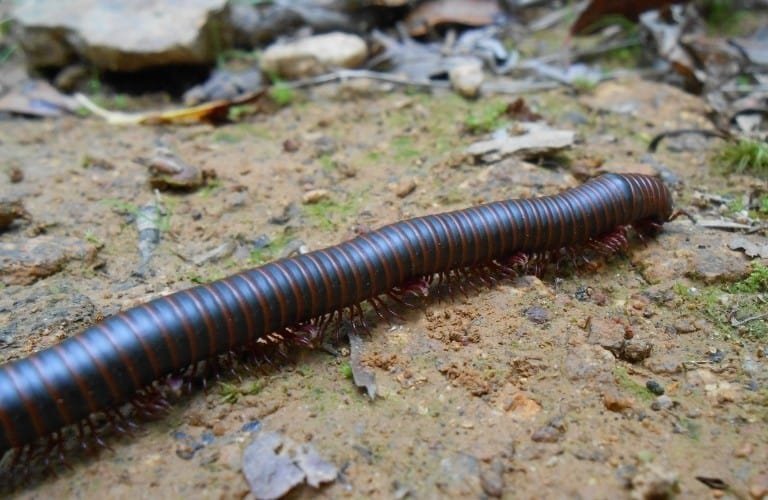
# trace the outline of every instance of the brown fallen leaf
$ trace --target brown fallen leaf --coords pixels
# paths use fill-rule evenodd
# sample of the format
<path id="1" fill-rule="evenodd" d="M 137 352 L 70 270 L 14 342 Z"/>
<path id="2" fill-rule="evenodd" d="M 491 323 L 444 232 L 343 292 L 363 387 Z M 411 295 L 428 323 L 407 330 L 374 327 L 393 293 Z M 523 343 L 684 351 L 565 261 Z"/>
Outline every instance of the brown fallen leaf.
<path id="1" fill-rule="evenodd" d="M 261 99 L 266 94 L 267 88 L 230 100 L 224 100 L 214 101 L 194 106 L 161 111 L 154 111 L 139 113 L 132 113 L 116 112 L 104 109 L 96 104 L 86 96 L 82 94 L 76 94 L 75 99 L 90 112 L 106 120 L 109 124 L 118 125 L 149 125 L 172 124 L 178 125 L 199 123 L 203 122 L 218 123 L 226 120 L 230 109 L 234 106 L 238 106 L 255 102 Z"/>
<path id="2" fill-rule="evenodd" d="M 608 16 L 622 16 L 632 21 L 636 21 L 642 13 L 650 10 L 657 9 L 673 4 L 686 3 L 687 0 L 644 0 L 640 1 L 624 0 L 592 0 L 571 27 L 571 33 L 575 35 L 584 34 L 595 28 L 598 21 Z"/>
<path id="3" fill-rule="evenodd" d="M 457 24 L 476 27 L 490 25 L 503 14 L 495 0 L 433 0 L 421 4 L 417 7 L 406 17 L 405 22 L 408 31 L 411 36 L 421 36 L 427 34 L 433 27 L 445 24 Z"/>

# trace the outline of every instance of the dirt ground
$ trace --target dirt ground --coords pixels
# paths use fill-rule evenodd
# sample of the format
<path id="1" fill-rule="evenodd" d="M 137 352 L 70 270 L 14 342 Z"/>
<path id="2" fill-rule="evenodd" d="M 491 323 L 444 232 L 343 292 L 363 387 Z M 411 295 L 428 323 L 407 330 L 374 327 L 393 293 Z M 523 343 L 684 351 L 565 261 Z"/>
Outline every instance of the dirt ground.
<path id="1" fill-rule="evenodd" d="M 738 329 L 722 319 L 725 309 L 755 298 L 727 292 L 727 287 L 749 276 L 748 258 L 726 246 L 731 233 L 698 227 L 679 217 L 654 241 L 634 242 L 630 255 L 611 258 L 593 271 L 556 271 L 539 278 L 524 277 L 447 301 L 430 300 L 391 326 L 379 320 L 364 339 L 364 361 L 375 373 L 380 395 L 372 402 L 349 380 L 347 344 L 340 340 L 336 356 L 323 350 L 298 352 L 294 361 L 222 381 L 179 401 L 165 418 L 142 424 L 134 437 L 109 439 L 112 451 L 73 459 L 72 469 L 34 480 L 15 494 L 19 498 L 240 498 L 250 494 L 239 464 L 254 427 L 278 432 L 300 443 L 308 443 L 341 470 L 337 480 L 316 490 L 304 485 L 291 498 L 385 497 L 619 498 L 679 490 L 683 498 L 746 498 L 768 487 L 768 408 L 765 321 L 755 320 Z M 702 194 L 738 196 L 765 184 L 751 177 L 723 176 L 710 168 L 713 139 L 646 154 L 648 139 L 664 129 L 705 124 L 706 105 L 666 85 L 629 80 L 607 83 L 583 94 L 560 90 L 526 96 L 526 103 L 554 126 L 578 131 L 577 144 L 551 164 L 537 165 L 511 157 L 488 163 L 467 159 L 461 151 L 482 136 L 467 132 L 467 118 L 515 99 L 501 96 L 469 102 L 448 93 L 429 94 L 376 89 L 377 85 L 326 85 L 298 95 L 291 105 L 220 127 L 114 127 L 94 117 L 41 120 L 0 119 L 0 165 L 4 192 L 20 197 L 31 218 L 0 234 L 4 248 L 44 241 L 57 248 L 72 248 L 60 270 L 31 284 L 0 287 L 0 361 L 17 358 L 56 342 L 104 316 L 170 292 L 227 275 L 304 245 L 313 250 L 345 240 L 362 228 L 499 199 L 554 194 L 602 171 L 657 173 L 670 183 L 679 205 L 698 215 L 718 211 Z M 217 174 L 204 188 L 185 193 L 152 192 L 146 167 L 135 159 L 151 157 L 159 143 L 169 147 L 186 161 Z M 167 210 L 149 272 L 139 277 L 136 208 L 158 199 Z M 224 244 L 232 250 L 197 266 L 194 259 Z M 327 197 L 312 205 L 302 200 L 310 190 L 327 190 Z M 24 173 L 21 181 L 11 185 L 6 174 L 13 168 Z M 664 387 L 666 399 L 646 387 L 648 381 Z M 634 106 L 629 113 L 608 110 L 629 101 Z M 720 489 L 711 489 L 699 477 L 722 481 Z"/>

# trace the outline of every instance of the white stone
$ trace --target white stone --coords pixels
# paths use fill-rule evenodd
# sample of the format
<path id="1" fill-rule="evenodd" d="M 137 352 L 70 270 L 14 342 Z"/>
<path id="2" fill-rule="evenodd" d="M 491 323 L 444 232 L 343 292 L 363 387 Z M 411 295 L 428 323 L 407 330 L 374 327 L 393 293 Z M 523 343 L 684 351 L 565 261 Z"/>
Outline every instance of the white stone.
<path id="1" fill-rule="evenodd" d="M 472 98 L 476 97 L 479 91 L 480 87 L 484 80 L 484 75 L 481 61 L 471 61 L 456 66 L 450 69 L 449 76 L 452 87 L 462 96 L 468 98 Z"/>
<path id="2" fill-rule="evenodd" d="M 358 66 L 367 58 L 368 52 L 366 43 L 363 39 L 355 35 L 338 32 L 313 36 L 287 43 L 274 44 L 266 49 L 262 56 L 260 64 L 263 71 L 288 79 L 294 79 L 317 75 L 331 71 L 337 68 L 353 68 Z"/>

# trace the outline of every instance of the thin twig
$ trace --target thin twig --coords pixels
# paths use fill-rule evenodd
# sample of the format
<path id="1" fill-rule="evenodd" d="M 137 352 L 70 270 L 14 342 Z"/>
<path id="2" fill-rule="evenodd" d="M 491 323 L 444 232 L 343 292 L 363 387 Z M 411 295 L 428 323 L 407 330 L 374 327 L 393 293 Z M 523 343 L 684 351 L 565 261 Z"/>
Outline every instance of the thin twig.
<path id="1" fill-rule="evenodd" d="M 329 73 L 285 83 L 288 87 L 297 89 L 339 81 L 361 78 L 376 80 L 402 85 L 429 88 L 450 89 L 451 85 L 449 81 L 435 80 L 416 80 L 399 75 L 369 70 L 343 69 Z M 515 80 L 509 81 L 501 80 L 490 82 L 484 82 L 481 87 L 481 91 L 491 93 L 514 94 L 547 90 L 560 86 L 551 82 L 521 81 Z"/>
<path id="2" fill-rule="evenodd" d="M 734 327 L 738 327 L 753 321 L 759 320 L 768 317 L 768 313 L 760 314 L 746 318 L 742 320 L 731 320 L 731 325 Z"/>

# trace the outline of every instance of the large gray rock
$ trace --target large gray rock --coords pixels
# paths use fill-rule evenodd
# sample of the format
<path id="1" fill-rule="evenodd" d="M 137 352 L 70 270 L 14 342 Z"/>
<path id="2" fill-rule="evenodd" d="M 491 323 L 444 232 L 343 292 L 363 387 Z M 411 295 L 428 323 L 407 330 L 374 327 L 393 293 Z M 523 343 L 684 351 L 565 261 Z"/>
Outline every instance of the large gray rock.
<path id="1" fill-rule="evenodd" d="M 231 46 L 232 32 L 227 0 L 58 0 L 21 0 L 12 12 L 21 29 L 21 44 L 32 67 L 63 66 L 79 58 L 90 62 L 98 68 L 115 71 L 132 71 L 170 64 L 207 64 L 213 62 L 220 51 Z"/>

